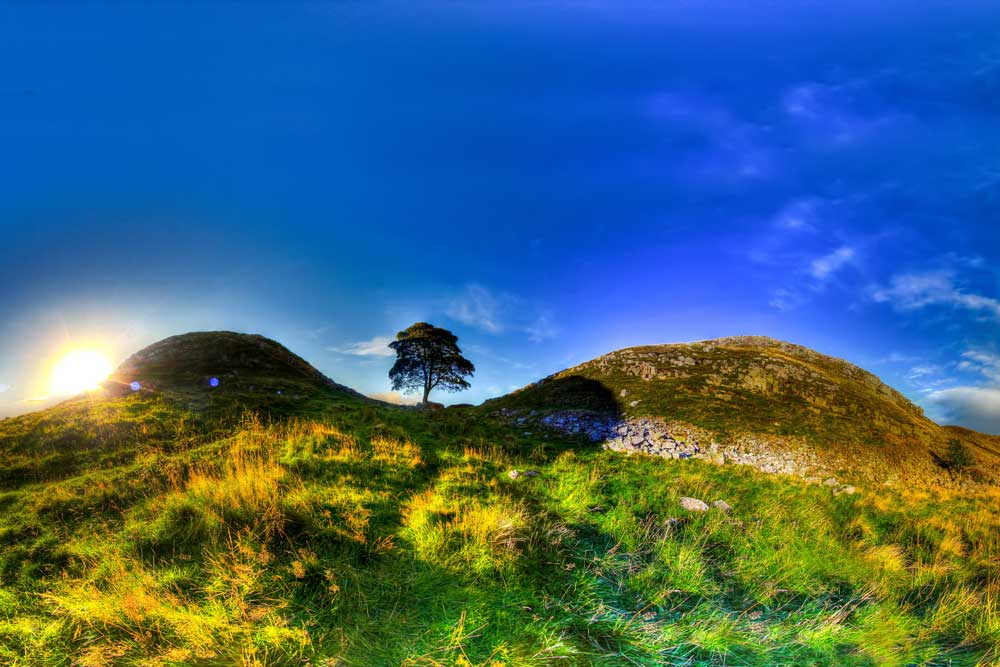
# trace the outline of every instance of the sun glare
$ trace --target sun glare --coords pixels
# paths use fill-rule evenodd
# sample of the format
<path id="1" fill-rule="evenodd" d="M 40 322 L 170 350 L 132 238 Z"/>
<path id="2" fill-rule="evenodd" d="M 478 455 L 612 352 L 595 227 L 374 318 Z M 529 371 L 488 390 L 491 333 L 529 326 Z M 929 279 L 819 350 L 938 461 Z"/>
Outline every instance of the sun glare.
<path id="1" fill-rule="evenodd" d="M 88 390 L 96 389 L 104 379 L 108 377 L 113 369 L 112 363 L 106 355 L 98 351 L 90 349 L 82 349 L 69 352 L 59 360 L 53 368 L 51 381 L 50 394 L 55 395 L 75 394 Z"/>

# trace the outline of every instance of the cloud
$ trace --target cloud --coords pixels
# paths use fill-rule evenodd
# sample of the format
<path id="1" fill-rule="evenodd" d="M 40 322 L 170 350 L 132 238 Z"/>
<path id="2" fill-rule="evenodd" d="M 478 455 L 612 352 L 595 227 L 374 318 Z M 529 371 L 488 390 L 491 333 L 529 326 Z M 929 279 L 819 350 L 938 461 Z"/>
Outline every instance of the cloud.
<path id="1" fill-rule="evenodd" d="M 554 324 L 550 316 L 543 313 L 538 316 L 534 321 L 526 326 L 524 330 L 528 335 L 529 340 L 533 342 L 540 342 L 554 337 L 558 334 L 558 329 Z"/>
<path id="2" fill-rule="evenodd" d="M 395 355 L 394 351 L 387 345 L 395 339 L 391 336 L 377 336 L 369 340 L 349 343 L 342 346 L 326 348 L 330 351 L 342 354 L 358 356 L 375 357 L 390 357 Z"/>
<path id="3" fill-rule="evenodd" d="M 772 220 L 773 224 L 780 229 L 796 231 L 815 231 L 823 202 L 819 198 L 809 197 L 791 201 L 781 208 Z"/>
<path id="4" fill-rule="evenodd" d="M 559 332 L 549 313 L 542 312 L 525 305 L 521 299 L 506 293 L 497 293 L 482 285 L 473 283 L 465 286 L 459 294 L 449 300 L 445 312 L 448 317 L 456 321 L 492 334 L 500 334 L 512 331 L 526 334 L 531 342 L 540 342 L 554 337 Z"/>
<path id="5" fill-rule="evenodd" d="M 886 356 L 876 360 L 872 363 L 877 365 L 886 364 L 904 364 L 913 363 L 921 360 L 922 358 L 916 355 L 909 355 L 898 351 L 894 351 Z"/>
<path id="6" fill-rule="evenodd" d="M 476 284 L 468 284 L 460 295 L 451 300 L 446 310 L 447 316 L 462 323 L 493 333 L 501 333 L 505 327 L 501 317 L 501 312 L 509 298 L 499 298 L 484 286 Z"/>
<path id="7" fill-rule="evenodd" d="M 967 292 L 957 285 L 954 272 L 950 270 L 937 270 L 918 273 L 907 273 L 894 276 L 888 286 L 874 288 L 871 293 L 871 297 L 875 302 L 889 303 L 899 310 L 908 311 L 917 310 L 930 306 L 947 306 L 977 312 L 982 312 L 992 317 L 1000 319 L 1000 301 L 993 298 Z"/>
<path id="8" fill-rule="evenodd" d="M 7 384 L 0 383 L 0 393 L 4 393 L 11 389 L 11 385 Z"/>
<path id="9" fill-rule="evenodd" d="M 785 287 L 769 290 L 769 306 L 778 310 L 785 311 L 793 310 L 803 305 L 808 302 L 808 298 L 798 290 Z"/>
<path id="10" fill-rule="evenodd" d="M 989 379 L 1000 384 L 1000 355 L 988 352 L 976 350 L 970 350 L 962 353 L 962 359 L 957 366 L 959 370 L 977 372 Z"/>
<path id="11" fill-rule="evenodd" d="M 845 266 L 855 257 L 855 249 L 849 246 L 841 246 L 832 252 L 821 257 L 814 259 L 810 265 L 810 273 L 816 280 L 825 280 Z"/>
<path id="12" fill-rule="evenodd" d="M 648 98 L 645 105 L 648 116 L 679 137 L 684 137 L 685 148 L 676 167 L 676 178 L 714 189 L 735 185 L 772 179 L 780 171 L 782 163 L 769 126 L 745 120 L 724 105 L 706 97 L 674 92 L 661 92 Z"/>
<path id="13" fill-rule="evenodd" d="M 420 396 L 416 395 L 410 396 L 404 395 L 397 391 L 386 391 L 366 394 L 371 398 L 396 405 L 414 405 L 420 402 Z"/>
<path id="14" fill-rule="evenodd" d="M 945 422 L 960 423 L 964 426 L 987 433 L 1000 434 L 1000 388 L 963 386 L 940 390 L 929 394 L 928 400 L 942 410 Z"/>
<path id="15" fill-rule="evenodd" d="M 899 125 L 906 118 L 902 114 L 886 108 L 883 100 L 877 100 L 869 81 L 857 80 L 835 84 L 808 81 L 793 86 L 786 90 L 780 101 L 782 111 L 805 140 L 818 147 L 834 148 L 847 146 L 870 139 L 884 136 L 889 128 Z"/>

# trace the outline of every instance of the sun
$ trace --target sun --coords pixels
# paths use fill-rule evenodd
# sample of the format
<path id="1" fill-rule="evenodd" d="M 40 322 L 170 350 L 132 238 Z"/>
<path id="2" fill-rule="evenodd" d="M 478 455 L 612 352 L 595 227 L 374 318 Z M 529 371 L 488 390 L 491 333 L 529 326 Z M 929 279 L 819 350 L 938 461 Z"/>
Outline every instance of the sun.
<path id="1" fill-rule="evenodd" d="M 77 394 L 84 391 L 97 389 L 102 381 L 108 377 L 113 370 L 113 366 L 109 358 L 101 352 L 93 349 L 79 349 L 67 352 L 55 365 L 52 371 L 50 391 L 51 395 L 58 395 Z"/>

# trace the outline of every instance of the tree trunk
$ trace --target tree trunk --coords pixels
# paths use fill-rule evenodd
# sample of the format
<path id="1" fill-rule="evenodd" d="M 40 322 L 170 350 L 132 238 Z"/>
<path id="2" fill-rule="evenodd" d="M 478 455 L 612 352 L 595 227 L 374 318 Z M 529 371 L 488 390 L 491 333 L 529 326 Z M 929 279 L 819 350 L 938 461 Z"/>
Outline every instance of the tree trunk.
<path id="1" fill-rule="evenodd" d="M 425 404 L 428 402 L 428 398 L 431 388 L 429 384 L 425 384 L 425 385 L 422 402 Z"/>

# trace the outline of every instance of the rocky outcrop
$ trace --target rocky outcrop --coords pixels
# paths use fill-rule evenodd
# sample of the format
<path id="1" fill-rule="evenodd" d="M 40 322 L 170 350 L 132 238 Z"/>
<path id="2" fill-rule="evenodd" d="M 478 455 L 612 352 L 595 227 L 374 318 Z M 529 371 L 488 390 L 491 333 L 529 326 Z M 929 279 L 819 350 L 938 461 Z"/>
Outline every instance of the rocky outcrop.
<path id="1" fill-rule="evenodd" d="M 652 418 L 629 419 L 578 411 L 565 411 L 542 414 L 511 409 L 502 409 L 493 413 L 495 417 L 518 427 L 539 426 L 567 434 L 583 436 L 594 442 L 599 442 L 604 449 L 631 455 L 643 455 L 669 459 L 701 459 L 720 465 L 748 465 L 764 473 L 793 475 L 830 487 L 834 495 L 851 495 L 857 492 L 856 487 L 842 483 L 830 474 L 840 466 L 834 459 L 822 460 L 804 441 L 784 437 L 778 442 L 771 436 L 737 435 L 732 442 L 720 443 L 710 431 L 687 424 Z M 731 508 L 723 501 L 717 501 L 712 507 L 728 512 Z"/>
<path id="2" fill-rule="evenodd" d="M 540 415 L 536 412 L 502 409 L 493 415 L 510 423 L 522 426 L 535 424 L 564 433 L 584 436 L 593 441 L 601 443 L 604 449 L 631 454 L 641 454 L 679 460 L 694 458 L 708 460 L 717 464 L 749 465 L 764 472 L 791 474 L 807 477 L 822 475 L 830 466 L 822 464 L 806 445 L 791 438 L 783 438 L 781 443 L 771 443 L 768 439 L 746 435 L 736 437 L 734 442 L 725 444 L 719 443 L 711 432 L 688 424 L 653 418 L 628 419 L 579 411 L 561 411 Z"/>

